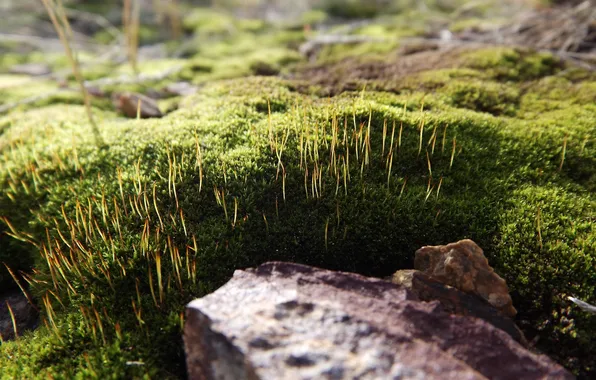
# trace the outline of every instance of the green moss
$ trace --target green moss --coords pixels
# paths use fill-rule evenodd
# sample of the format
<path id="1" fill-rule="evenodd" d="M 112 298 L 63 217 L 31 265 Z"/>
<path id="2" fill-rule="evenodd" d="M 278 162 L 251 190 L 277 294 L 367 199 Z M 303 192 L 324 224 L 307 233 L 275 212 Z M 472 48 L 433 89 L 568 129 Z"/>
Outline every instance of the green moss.
<path id="1" fill-rule="evenodd" d="M 332 16 L 350 19 L 361 19 L 372 18 L 381 12 L 383 7 L 378 4 L 360 0 L 349 0 L 345 1 L 333 0 L 328 0 L 325 5 L 325 11 Z"/>
<path id="2" fill-rule="evenodd" d="M 474 17 L 469 18 L 463 18 L 458 20 L 454 22 L 449 26 L 449 30 L 454 33 L 458 33 L 471 30 L 472 31 L 477 31 L 484 32 L 492 30 L 504 25 L 510 20 L 506 19 L 500 19 L 495 17 L 491 17 L 491 19 L 487 20 L 484 18 Z"/>
<path id="3" fill-rule="evenodd" d="M 141 25 L 143 24 L 139 25 L 138 35 L 139 43 L 142 44 L 149 44 L 159 42 L 160 32 L 155 26 Z"/>
<path id="4" fill-rule="evenodd" d="M 181 79 L 190 80 L 196 83 L 202 83 L 210 80 L 235 78 L 252 74 L 261 75 L 272 75 L 277 74 L 285 70 L 293 64 L 302 61 L 301 55 L 293 49 L 279 46 L 279 42 L 274 40 L 267 36 L 257 38 L 249 35 L 239 35 L 232 39 L 204 45 L 199 50 L 195 58 L 186 61 L 184 68 L 180 74 Z M 260 46 L 259 50 L 254 48 L 255 44 Z"/>
<path id="5" fill-rule="evenodd" d="M 181 76 L 196 83 L 201 83 L 215 79 L 226 79 L 253 74 L 261 74 L 270 75 L 278 73 L 284 70 L 293 63 L 302 60 L 297 48 L 300 42 L 304 41 L 305 37 L 303 31 L 292 30 L 256 20 L 237 20 L 226 14 L 200 8 L 193 11 L 185 19 L 185 25 L 189 28 L 196 28 L 195 39 L 196 43 L 185 53 L 193 57 L 187 64 Z"/>
<path id="6" fill-rule="evenodd" d="M 575 137 L 568 143 L 565 163 L 559 172 L 561 130 L 541 134 L 523 121 L 449 107 L 440 94 L 425 96 L 425 111 L 419 112 L 422 93 L 407 95 L 370 92 L 350 94 L 323 101 L 293 92 L 279 79 L 256 78 L 210 83 L 196 95 L 184 99 L 179 110 L 159 120 L 115 121 L 107 114 L 99 117 L 102 132 L 110 148 L 98 151 L 87 128 L 78 122 L 85 117 L 82 108 L 55 106 L 8 115 L 2 122 L 7 126 L 1 138 L 4 154 L 2 184 L 1 210 L 22 234 L 28 233 L 40 247 L 45 245 L 47 227 L 55 254 L 69 252 L 70 228 L 83 250 L 96 253 L 87 257 L 79 247 L 73 251 L 81 260 L 65 279 L 51 271 L 35 246 L 24 244 L 10 248 L 9 264 L 19 266 L 12 257 L 29 257 L 41 271 L 37 278 L 47 280 L 32 289 L 37 298 L 49 295 L 61 336 L 45 328 L 1 349 L 0 364 L 9 374 L 24 366 L 33 374 L 118 374 L 124 376 L 177 376 L 183 373 L 179 314 L 186 302 L 220 286 L 236 268 L 257 265 L 266 260 L 286 260 L 380 276 L 412 265 L 413 253 L 420 245 L 445 243 L 468 237 L 480 243 L 498 272 L 508 279 L 521 318 L 536 328 L 547 320 L 555 320 L 552 329 L 541 330 L 542 348 L 557 342 L 573 349 L 559 351 L 560 359 L 578 371 L 588 371 L 590 343 L 586 335 L 594 320 L 568 309 L 562 294 L 571 294 L 592 302 L 594 277 L 594 231 L 590 223 L 593 197 L 585 191 L 585 175 L 594 175 L 594 150 L 585 148 L 581 155 Z M 498 107 L 490 88 L 501 95 L 502 85 L 490 82 L 474 87 L 483 94 L 473 108 Z M 586 122 L 566 125 L 573 137 L 592 132 L 595 111 L 586 109 Z M 392 172 L 388 174 L 390 139 L 404 125 L 400 147 L 394 138 Z M 542 249 L 538 245 L 535 220 L 537 205 L 542 205 Z M 47 292 L 55 281 L 64 308 Z M 99 313 L 106 342 L 102 339 L 93 309 Z M 575 324 L 565 324 L 554 314 L 572 316 Z M 163 301 L 159 297 L 158 266 L 162 273 Z M 421 152 L 419 124 L 425 119 Z M 127 366 L 126 360 L 144 362 L 145 366 Z M 330 149 L 335 143 L 336 176 Z M 143 310 L 140 324 L 132 307 Z M 348 150 L 351 164 L 342 170 Z M 39 175 L 36 188 L 30 167 Z M 197 161 L 197 141 L 201 149 L 201 162 Z M 116 322 L 125 336 L 116 335 Z M 23 181 L 31 193 L 17 186 Z M 428 169 L 427 154 L 431 162 L 432 178 Z M 110 272 L 109 279 L 99 268 Z"/>
<path id="7" fill-rule="evenodd" d="M 55 90 L 55 84 L 51 81 L 40 79 L 33 79 L 30 77 L 25 75 L 5 74 L 0 74 L 0 103 L 8 103 L 13 102 L 45 92 Z"/>
<path id="8" fill-rule="evenodd" d="M 11 74 L 12 75 L 0 75 L 0 101 L 5 105 L 12 105 L 12 107 L 6 111 L 15 110 L 20 110 L 20 111 L 52 104 L 83 104 L 83 100 L 75 84 L 68 88 L 59 88 L 54 81 L 46 80 Z M 105 98 L 92 97 L 91 101 L 94 106 L 103 109 L 112 109 L 113 107 L 110 101 Z"/>
<path id="9" fill-rule="evenodd" d="M 551 75 L 557 71 L 563 66 L 562 62 L 551 54 L 547 53 L 534 53 L 528 50 L 509 48 L 504 47 L 502 48 L 496 48 L 484 49 L 472 52 L 465 57 L 468 66 L 472 68 L 485 71 L 491 77 L 498 80 L 517 81 L 537 79 L 544 76 Z"/>
<path id="10" fill-rule="evenodd" d="M 519 92 L 514 87 L 492 82 L 467 80 L 467 81 L 450 80 L 443 90 L 448 98 L 448 102 L 457 107 L 466 108 L 483 112 L 487 112 L 496 115 L 514 115 L 519 101 Z"/>
<path id="11" fill-rule="evenodd" d="M 26 57 L 21 54 L 11 53 L 3 53 L 0 57 L 0 67 L 2 70 L 2 72 L 8 72 L 12 66 L 22 63 L 24 63 L 26 59 Z"/>
<path id="12" fill-rule="evenodd" d="M 321 24 L 328 19 L 328 15 L 326 12 L 319 10 L 311 10 L 306 12 L 301 16 L 301 22 L 299 22 L 303 25 L 314 25 Z"/>
<path id="13" fill-rule="evenodd" d="M 444 87 L 449 83 L 454 80 L 462 81 L 473 80 L 478 78 L 482 78 L 482 74 L 475 70 L 464 68 L 460 68 L 456 69 L 439 69 L 427 71 L 412 75 L 404 79 L 402 86 L 403 90 L 422 90 L 429 91 L 439 89 Z"/>
<path id="14" fill-rule="evenodd" d="M 347 34 L 351 36 L 361 36 L 364 41 L 351 43 L 343 43 L 323 45 L 317 55 L 318 62 L 335 62 L 348 57 L 364 57 L 368 60 L 374 60 L 375 58 L 394 59 L 389 53 L 394 53 L 400 45 L 400 39 L 409 37 L 413 37 L 423 35 L 425 31 L 424 20 L 419 19 L 418 15 L 412 19 L 408 14 L 401 14 L 398 16 L 387 16 L 378 23 L 368 24 L 354 29 Z M 330 33 L 336 33 L 340 35 L 347 35 L 340 24 L 335 30 L 331 29 Z"/>
<path id="15" fill-rule="evenodd" d="M 521 100 L 521 106 L 522 116 L 527 117 L 534 117 L 545 112 L 567 109 L 576 105 L 591 107 L 596 96 L 596 80 L 585 80 L 576 84 L 560 76 L 550 76 L 535 82 L 528 88 Z"/>
<path id="16" fill-rule="evenodd" d="M 580 365 L 577 358 L 589 357 L 594 344 L 589 341 L 596 328 L 596 319 L 570 305 L 567 296 L 579 294 L 595 294 L 596 274 L 593 269 L 596 265 L 596 246 L 594 222 L 596 201 L 592 194 L 578 193 L 559 186 L 523 186 L 512 193 L 501 214 L 499 239 L 497 244 L 499 265 L 503 270 L 507 282 L 514 292 L 518 310 L 524 310 L 520 323 L 533 326 L 526 333 L 530 340 L 537 336 L 548 336 L 550 344 L 539 345 L 545 352 L 569 368 L 577 369 Z M 585 363 L 583 375 L 594 370 L 594 363 Z"/>
<path id="17" fill-rule="evenodd" d="M 385 57 L 388 53 L 396 50 L 399 45 L 399 43 L 397 39 L 390 41 L 378 41 L 338 44 L 333 44 L 323 47 L 317 56 L 318 61 L 323 62 L 335 62 L 348 57 L 360 56 L 361 57 L 366 56 L 366 59 L 373 59 Z"/>
<path id="18" fill-rule="evenodd" d="M 260 19 L 240 19 L 242 20 L 237 20 L 238 27 L 242 30 L 246 32 L 256 33 L 264 31 L 268 26 L 266 22 Z"/>
<path id="19" fill-rule="evenodd" d="M 228 35 L 233 33 L 236 29 L 236 20 L 228 14 L 207 8 L 196 8 L 184 17 L 183 26 L 186 30 L 193 31 L 198 35 L 209 36 Z"/>
<path id="20" fill-rule="evenodd" d="M 58 71 L 70 68 L 68 59 L 63 54 L 48 52 L 43 53 L 41 52 L 33 52 L 26 54 L 20 54 L 7 52 L 0 55 L 0 73 L 6 73 L 10 71 L 11 67 L 17 64 L 34 63 L 41 63 L 46 64 L 54 71 Z"/>
<path id="21" fill-rule="evenodd" d="M 108 44 L 113 42 L 115 38 L 114 34 L 104 29 L 97 31 L 93 36 L 93 39 L 97 42 L 101 44 Z"/>

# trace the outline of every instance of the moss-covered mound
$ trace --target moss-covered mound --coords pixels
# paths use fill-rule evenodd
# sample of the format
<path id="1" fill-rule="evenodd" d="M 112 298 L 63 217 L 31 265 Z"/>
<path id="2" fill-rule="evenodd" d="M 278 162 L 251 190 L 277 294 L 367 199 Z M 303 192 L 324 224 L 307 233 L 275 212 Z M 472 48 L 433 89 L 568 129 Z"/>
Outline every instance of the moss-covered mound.
<path id="1" fill-rule="evenodd" d="M 564 296 L 573 295 L 594 302 L 596 275 L 596 232 L 594 228 L 595 146 L 596 107 L 592 104 L 594 81 L 575 83 L 563 75 L 531 78 L 522 93 L 508 81 L 495 82 L 480 68 L 467 70 L 475 81 L 453 81 L 431 92 L 353 92 L 326 99 L 295 92 L 293 83 L 273 78 L 246 78 L 209 84 L 196 95 L 186 98 L 178 111 L 158 120 L 121 120 L 111 113 L 97 114 L 108 149 L 97 148 L 81 106 L 55 105 L 9 114 L 0 119 L 2 160 L 0 211 L 5 218 L 1 257 L 14 271 L 25 270 L 22 280 L 44 311 L 43 327 L 14 343 L 3 343 L 0 358 L 3 376 L 16 377 L 90 375 L 105 377 L 147 375 L 182 376 L 184 372 L 180 333 L 184 303 L 219 287 L 236 268 L 253 266 L 267 260 L 285 260 L 378 276 L 412 266 L 413 252 L 421 246 L 471 238 L 483 247 L 490 261 L 510 285 L 520 321 L 530 339 L 538 336 L 537 346 L 584 376 L 593 371 L 595 319 L 570 306 Z M 13 281 L 6 271 L 2 271 L 2 287 Z"/>

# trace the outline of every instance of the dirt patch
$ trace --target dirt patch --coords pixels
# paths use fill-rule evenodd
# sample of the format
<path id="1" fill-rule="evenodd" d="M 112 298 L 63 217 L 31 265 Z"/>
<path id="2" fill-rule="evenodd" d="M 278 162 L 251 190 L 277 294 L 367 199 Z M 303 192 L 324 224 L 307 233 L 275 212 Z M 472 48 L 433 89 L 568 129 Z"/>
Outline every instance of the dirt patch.
<path id="1" fill-rule="evenodd" d="M 405 55 L 396 52 L 384 60 L 366 60 L 361 57 L 350 57 L 338 62 L 313 65 L 301 68 L 290 77 L 296 81 L 295 90 L 302 92 L 314 92 L 323 96 L 333 96 L 346 91 L 353 91 L 362 90 L 365 85 L 367 89 L 374 90 L 398 92 L 404 88 L 406 79 L 410 76 L 425 71 L 460 67 L 462 63 L 462 54 L 474 50 L 476 46 L 432 48 L 428 50 Z"/>

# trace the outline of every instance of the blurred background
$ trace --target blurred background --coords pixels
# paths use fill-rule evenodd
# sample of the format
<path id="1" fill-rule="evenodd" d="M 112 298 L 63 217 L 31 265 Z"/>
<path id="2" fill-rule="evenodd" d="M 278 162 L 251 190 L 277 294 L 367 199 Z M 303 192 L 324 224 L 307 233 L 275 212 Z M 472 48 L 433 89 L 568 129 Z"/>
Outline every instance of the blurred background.
<path id="1" fill-rule="evenodd" d="M 347 59 L 393 61 L 399 57 L 430 50 L 446 50 L 463 46 L 517 46 L 553 53 L 562 59 L 592 70 L 596 69 L 596 0 L 244 0 L 118 0 L 96 1 L 70 0 L 0 0 L 0 11 L 3 17 L 0 27 L 0 114 L 24 104 L 33 105 L 57 100 L 80 103 L 81 99 L 72 94 L 75 84 L 71 62 L 45 8 L 44 2 L 63 13 L 72 31 L 66 36 L 80 64 L 85 84 L 93 95 L 95 107 L 110 109 L 114 106 L 107 99 L 117 91 L 137 91 L 158 99 L 164 97 L 152 90 L 166 85 L 165 80 L 186 83 L 183 92 L 189 92 L 207 81 L 257 75 L 304 76 L 304 67 L 329 64 Z M 174 102 L 163 102 L 158 105 L 167 111 L 177 108 Z M 321 94 L 332 95 L 335 90 L 331 89 Z M 429 65 L 424 59 L 416 64 Z M 366 74 L 359 73 L 360 78 L 366 80 Z M 36 87 L 24 86 L 34 82 Z"/>
<path id="2" fill-rule="evenodd" d="M 44 5 L 48 2 L 63 13 L 73 31 L 67 37 L 81 66 L 82 74 L 93 95 L 106 98 L 116 91 L 133 90 L 152 96 L 150 89 L 164 85 L 164 80 L 190 82 L 194 87 L 211 80 L 226 79 L 252 75 L 271 75 L 292 76 L 307 65 L 328 64 L 346 59 L 393 60 L 397 57 L 429 50 L 448 49 L 469 44 L 520 46 L 553 53 L 563 59 L 592 70 L 596 68 L 596 0 L 237 0 L 111 0 L 93 1 L 71 0 L 0 0 L 0 11 L 3 16 L 0 26 L 0 115 L 22 104 L 32 105 L 56 100 L 80 103 L 81 99 L 64 93 L 75 86 L 72 66 Z M 94 105 L 100 108 L 112 108 L 109 102 L 96 101 Z M 172 110 L 176 105 L 168 103 L 159 105 Z M 34 81 L 37 88 L 23 86 Z"/>
<path id="3" fill-rule="evenodd" d="M 298 45 L 313 37 L 313 32 L 368 37 L 352 38 L 350 44 L 377 42 L 385 46 L 376 49 L 385 50 L 398 46 L 400 38 L 440 38 L 461 41 L 471 40 L 495 43 L 512 43 L 530 45 L 536 48 L 574 52 L 593 52 L 596 44 L 595 8 L 593 0 L 479 0 L 473 1 L 451 0 L 170 0 L 132 0 L 133 6 L 138 6 L 140 25 L 138 34 L 141 59 L 163 56 L 187 56 L 199 53 L 210 55 L 209 51 L 197 45 L 215 39 L 240 39 L 243 33 L 270 33 L 272 27 L 298 32 L 309 31 L 286 36 L 286 45 L 298 51 Z M 0 7 L 3 17 L 0 27 L 0 69 L 6 71 L 9 64 L 27 60 L 40 61 L 39 57 L 18 58 L 10 53 L 53 52 L 63 50 L 53 27 L 40 0 L 0 0 Z M 79 51 L 106 54 L 103 58 L 112 61 L 119 52 L 114 48 L 123 45 L 122 34 L 123 6 L 128 1 L 116 0 L 96 1 L 62 0 L 73 30 L 73 40 Z M 43 58 L 52 66 L 59 66 L 48 55 Z M 114 49 L 107 55 L 106 45 Z"/>

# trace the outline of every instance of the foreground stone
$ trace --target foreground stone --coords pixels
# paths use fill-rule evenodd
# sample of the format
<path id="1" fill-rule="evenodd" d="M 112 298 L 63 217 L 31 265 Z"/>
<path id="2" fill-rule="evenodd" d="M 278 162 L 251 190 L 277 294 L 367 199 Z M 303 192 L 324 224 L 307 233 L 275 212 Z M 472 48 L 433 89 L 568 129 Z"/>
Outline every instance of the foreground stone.
<path id="1" fill-rule="evenodd" d="M 415 260 L 415 269 L 423 272 L 437 280 L 465 292 L 475 294 L 485 299 L 494 307 L 507 316 L 515 316 L 517 312 L 513 306 L 506 282 L 490 267 L 482 249 L 472 240 L 467 239 L 441 246 L 425 246 L 416 251 Z"/>
<path id="2" fill-rule="evenodd" d="M 141 118 L 159 118 L 163 116 L 156 102 L 152 99 L 142 94 L 125 92 L 127 93 L 114 94 L 113 99 L 113 103 L 118 110 L 128 118 L 136 118 L 137 116 Z"/>
<path id="3" fill-rule="evenodd" d="M 390 280 L 394 283 L 402 286 L 413 292 L 421 301 L 438 301 L 446 313 L 473 317 L 482 319 L 494 326 L 506 332 L 515 340 L 527 348 L 528 343 L 523 333 L 511 318 L 503 315 L 485 300 L 476 295 L 463 292 L 453 287 L 444 284 L 436 280 L 424 273 L 416 270 L 401 270 L 394 273 Z"/>
<path id="4" fill-rule="evenodd" d="M 273 262 L 243 271 L 236 271 L 230 281 L 215 292 L 188 304 L 184 337 L 189 379 L 381 379 L 404 378 L 433 379 L 571 379 L 572 375 L 545 356 L 534 354 L 526 350 L 503 331 L 480 319 L 447 314 L 438 302 L 421 302 L 412 291 L 389 282 L 348 273 L 334 272 L 296 264 Z"/>

